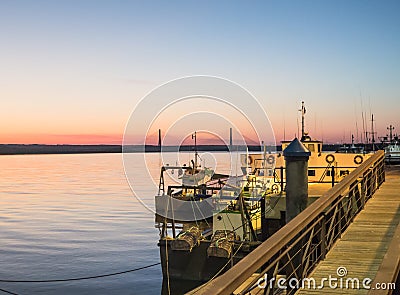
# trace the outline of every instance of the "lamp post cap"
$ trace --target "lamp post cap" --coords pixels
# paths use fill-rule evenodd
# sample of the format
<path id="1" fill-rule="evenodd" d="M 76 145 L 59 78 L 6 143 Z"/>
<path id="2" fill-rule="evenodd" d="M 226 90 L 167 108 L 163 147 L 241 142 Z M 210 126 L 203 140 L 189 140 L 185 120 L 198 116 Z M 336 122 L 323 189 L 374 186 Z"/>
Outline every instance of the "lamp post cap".
<path id="1" fill-rule="evenodd" d="M 295 138 L 285 149 L 282 154 L 286 157 L 308 157 L 312 154 L 311 153 L 298 139 L 299 138 Z"/>

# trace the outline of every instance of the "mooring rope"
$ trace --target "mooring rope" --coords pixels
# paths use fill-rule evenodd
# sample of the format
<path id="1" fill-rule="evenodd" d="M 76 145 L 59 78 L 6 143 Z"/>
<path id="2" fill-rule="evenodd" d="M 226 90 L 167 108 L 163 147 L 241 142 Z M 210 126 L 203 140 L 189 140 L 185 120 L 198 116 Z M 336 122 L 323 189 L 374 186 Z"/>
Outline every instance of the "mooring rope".
<path id="1" fill-rule="evenodd" d="M 0 279 L 0 282 L 9 283 L 52 283 L 59 282 L 76 281 L 94 279 L 113 276 L 129 273 L 141 270 L 155 266 L 160 264 L 160 262 L 156 263 L 155 263 L 148 265 L 133 269 L 122 271 L 117 272 L 98 275 L 82 277 L 71 278 L 59 279 L 36 280 L 18 280 Z"/>
<path id="2" fill-rule="evenodd" d="M 0 288 L 0 292 L 1 292 L 13 295 L 20 295 L 18 294 L 13 292 Z"/>

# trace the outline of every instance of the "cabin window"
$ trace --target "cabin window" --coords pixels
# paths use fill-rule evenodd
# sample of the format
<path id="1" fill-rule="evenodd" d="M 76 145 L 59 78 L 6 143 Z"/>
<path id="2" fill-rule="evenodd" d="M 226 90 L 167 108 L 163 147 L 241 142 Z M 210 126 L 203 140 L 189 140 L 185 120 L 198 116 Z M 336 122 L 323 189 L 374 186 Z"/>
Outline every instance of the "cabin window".
<path id="1" fill-rule="evenodd" d="M 314 146 L 314 144 L 309 144 L 308 147 L 308 149 L 310 152 L 314 152 L 315 151 Z"/>
<path id="2" fill-rule="evenodd" d="M 344 176 L 349 174 L 349 170 L 340 170 L 340 176 Z"/>
<path id="3" fill-rule="evenodd" d="M 331 170 L 330 169 L 328 170 L 327 171 L 326 175 L 329 176 L 331 176 Z"/>
<path id="4" fill-rule="evenodd" d="M 308 176 L 315 176 L 316 174 L 315 170 L 308 170 Z"/>
<path id="5" fill-rule="evenodd" d="M 318 153 L 322 152 L 321 151 L 321 144 L 318 144 Z"/>

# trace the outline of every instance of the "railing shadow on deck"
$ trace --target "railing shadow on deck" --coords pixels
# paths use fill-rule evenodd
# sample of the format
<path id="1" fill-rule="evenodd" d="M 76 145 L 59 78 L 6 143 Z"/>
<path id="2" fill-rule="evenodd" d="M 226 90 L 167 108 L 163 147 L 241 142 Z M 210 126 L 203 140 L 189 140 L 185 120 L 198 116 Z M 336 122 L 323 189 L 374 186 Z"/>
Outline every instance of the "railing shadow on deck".
<path id="1" fill-rule="evenodd" d="M 263 285 L 263 294 L 273 294 L 277 291 L 276 286 L 277 277 L 283 276 L 287 282 L 294 278 L 297 282 L 305 278 L 325 256 L 353 220 L 356 215 L 363 209 L 365 204 L 385 180 L 384 151 L 378 151 L 315 202 L 245 257 L 225 273 L 188 294 L 242 294 L 247 294 Z M 285 294 L 294 294 L 298 289 L 288 287 Z M 235 292 L 240 287 L 241 291 Z"/>

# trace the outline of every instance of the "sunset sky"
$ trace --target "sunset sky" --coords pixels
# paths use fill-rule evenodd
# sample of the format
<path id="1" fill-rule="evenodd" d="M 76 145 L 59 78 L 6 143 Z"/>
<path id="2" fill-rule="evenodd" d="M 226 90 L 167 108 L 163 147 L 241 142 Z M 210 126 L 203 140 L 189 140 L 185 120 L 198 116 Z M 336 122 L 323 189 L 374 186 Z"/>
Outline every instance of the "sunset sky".
<path id="1" fill-rule="evenodd" d="M 387 134 L 386 127 L 391 123 L 400 134 L 400 1 L 122 1 L 22 1 L 2 0 L 0 4 L 0 143 L 93 144 L 120 144 L 127 121 L 136 104 L 150 91 L 165 82 L 185 76 L 196 75 L 209 75 L 229 79 L 243 86 L 258 99 L 271 121 L 277 140 L 292 139 L 298 131 L 297 123 L 301 99 L 307 103 L 307 128 L 313 137 L 332 143 L 350 140 L 350 134 L 362 131 L 361 115 L 364 110 L 369 130 L 371 111 L 375 116 L 378 136 Z M 228 139 L 230 129 L 223 128 Z M 175 138 L 188 136 L 176 133 Z M 167 129 L 166 122 L 158 128 Z"/>

